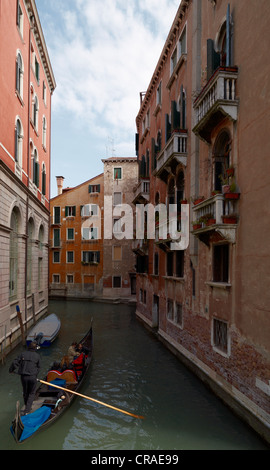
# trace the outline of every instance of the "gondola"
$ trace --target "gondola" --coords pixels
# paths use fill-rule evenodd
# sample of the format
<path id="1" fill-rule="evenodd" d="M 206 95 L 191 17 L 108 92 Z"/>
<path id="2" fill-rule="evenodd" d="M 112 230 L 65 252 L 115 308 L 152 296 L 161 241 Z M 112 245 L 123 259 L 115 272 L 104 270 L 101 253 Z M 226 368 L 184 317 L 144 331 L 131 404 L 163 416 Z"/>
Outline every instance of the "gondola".
<path id="1" fill-rule="evenodd" d="M 56 339 L 59 333 L 61 326 L 61 322 L 59 318 L 54 314 L 50 314 L 50 315 L 38 322 L 30 331 L 27 337 L 27 346 L 34 341 L 38 344 L 39 347 L 45 348 L 51 346 L 52 342 Z"/>
<path id="2" fill-rule="evenodd" d="M 92 324 L 88 332 L 80 342 L 87 353 L 82 353 L 72 362 L 72 368 L 67 369 L 62 372 L 55 367 L 49 369 L 46 376 L 37 387 L 31 413 L 24 416 L 19 403 L 16 404 L 16 413 L 10 429 L 14 438 L 17 443 L 22 443 L 41 430 L 46 428 L 55 422 L 69 407 L 77 395 L 68 392 L 69 389 L 72 392 L 78 392 L 82 385 L 86 377 L 90 367 L 93 350 L 93 341 Z M 61 388 L 55 388 L 53 385 Z M 63 388 L 65 391 L 60 390 Z"/>

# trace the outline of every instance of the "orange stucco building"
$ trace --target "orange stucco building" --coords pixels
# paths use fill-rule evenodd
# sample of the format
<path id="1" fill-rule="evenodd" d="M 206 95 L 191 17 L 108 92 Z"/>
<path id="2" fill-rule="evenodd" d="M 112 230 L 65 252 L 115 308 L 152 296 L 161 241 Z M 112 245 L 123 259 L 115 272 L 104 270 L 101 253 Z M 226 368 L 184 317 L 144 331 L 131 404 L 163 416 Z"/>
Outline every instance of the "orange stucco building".
<path id="1" fill-rule="evenodd" d="M 50 255 L 49 269 L 50 277 L 50 297 L 93 297 L 102 293 L 103 281 L 103 211 L 104 189 L 104 176 L 101 174 L 73 188 L 63 189 L 64 177 L 57 177 L 58 195 L 51 199 Z"/>
<path id="2" fill-rule="evenodd" d="M 22 324 L 24 329 L 32 323 L 34 317 L 46 313 L 48 302 L 48 246 L 49 224 L 50 174 L 51 100 L 56 84 L 36 6 L 35 0 L 0 0 L 0 60 L 1 64 L 0 85 L 0 240 L 1 260 L 0 283 L 0 341 L 7 347 L 11 344 L 15 344 L 21 333 L 19 322 L 16 313 L 16 307 L 19 306 L 22 314 Z"/>
<path id="3" fill-rule="evenodd" d="M 265 438 L 270 441 L 269 397 L 270 393 L 270 307 L 269 288 L 270 268 L 269 257 L 270 205 L 267 197 L 270 147 L 267 129 L 270 115 L 270 98 L 268 49 L 270 44 L 269 28 L 270 10 L 268 0 L 255 1 L 235 0 L 182 0 L 146 92 L 141 94 L 141 105 L 136 119 L 137 129 L 137 151 L 140 168 L 140 183 L 134 195 L 134 203 L 154 204 L 176 205 L 178 231 L 186 224 L 180 209 L 188 205 L 188 245 L 182 250 L 173 250 L 170 238 L 162 238 L 159 231 L 161 219 L 156 215 L 156 239 L 135 240 L 134 248 L 137 258 L 137 316 L 158 332 L 158 337 L 200 376 L 221 397 Z"/>

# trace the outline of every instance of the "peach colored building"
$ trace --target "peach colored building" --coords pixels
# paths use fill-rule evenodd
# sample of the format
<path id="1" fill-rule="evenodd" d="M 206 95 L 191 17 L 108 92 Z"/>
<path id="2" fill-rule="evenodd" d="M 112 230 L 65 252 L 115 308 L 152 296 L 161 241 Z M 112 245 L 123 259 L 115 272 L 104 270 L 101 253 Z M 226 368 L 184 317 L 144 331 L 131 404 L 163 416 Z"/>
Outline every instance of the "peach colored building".
<path id="1" fill-rule="evenodd" d="M 103 293 L 104 297 L 119 298 L 135 298 L 136 290 L 136 258 L 132 250 L 133 238 L 133 226 L 134 208 L 132 203 L 133 199 L 133 191 L 138 183 L 138 163 L 136 157 L 123 158 L 117 157 L 113 157 L 102 160 L 104 165 L 104 197 L 107 198 L 110 207 L 107 220 L 111 220 L 111 228 L 108 227 L 108 235 L 105 234 L 104 240 Z"/>
<path id="2" fill-rule="evenodd" d="M 16 312 L 16 306 L 20 306 L 24 328 L 28 327 L 34 315 L 41 315 L 46 312 L 48 304 L 48 251 L 49 219 L 51 107 L 51 98 L 56 84 L 35 2 L 34 0 L 0 0 L 0 59 L 1 63 L 0 86 L 0 245 L 1 259 L 0 282 L 0 341 L 4 348 L 16 342 L 21 332 Z"/>
<path id="3" fill-rule="evenodd" d="M 101 174 L 73 188 L 63 188 L 64 177 L 57 177 L 58 195 L 51 200 L 50 250 L 49 274 L 50 284 L 50 297 L 93 297 L 102 294 L 103 282 L 103 218 L 104 176 Z"/>
<path id="4" fill-rule="evenodd" d="M 270 206 L 267 196 L 270 170 L 268 129 L 270 113 L 270 95 L 268 50 L 270 45 L 269 27 L 270 13 L 268 0 L 255 1 L 236 0 L 186 0 L 181 2 L 148 88 L 141 96 L 141 105 L 136 119 L 137 129 L 137 152 L 140 168 L 140 183 L 134 195 L 134 203 L 176 205 L 178 230 L 183 229 L 185 221 L 180 216 L 184 202 L 189 204 L 189 243 L 185 250 L 173 250 L 170 238 L 162 239 L 159 232 L 160 220 L 156 214 L 156 239 L 135 240 L 133 249 L 137 256 L 137 316 L 152 328 L 156 329 L 160 339 L 186 363 L 205 382 L 264 438 L 270 442 L 270 420 L 269 407 L 270 385 L 270 304 L 269 290 L 270 268 Z"/>

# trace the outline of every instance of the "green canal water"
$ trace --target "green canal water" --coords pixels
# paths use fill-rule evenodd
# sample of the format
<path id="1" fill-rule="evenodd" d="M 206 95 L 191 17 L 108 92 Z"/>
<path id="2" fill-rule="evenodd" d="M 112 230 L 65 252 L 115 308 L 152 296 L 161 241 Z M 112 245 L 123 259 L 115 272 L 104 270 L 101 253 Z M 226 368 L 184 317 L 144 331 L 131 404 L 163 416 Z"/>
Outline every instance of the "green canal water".
<path id="1" fill-rule="evenodd" d="M 111 409 L 78 397 L 69 409 L 55 424 L 21 445 L 16 444 L 9 430 L 14 415 L 16 400 L 23 401 L 19 376 L 9 374 L 8 369 L 11 362 L 22 350 L 23 346 L 18 346 L 6 359 L 6 363 L 0 367 L 0 450 L 87 450 L 91 451 L 150 450 L 263 450 L 267 448 L 257 435 L 241 421 L 161 344 L 155 337 L 151 335 L 135 317 L 135 307 L 126 305 L 88 302 L 84 301 L 50 301 L 50 313 L 56 313 L 60 318 L 62 323 L 59 337 L 48 350 L 40 350 L 42 364 L 41 379 L 45 374 L 47 369 L 55 360 L 64 355 L 73 340 L 79 340 L 88 329 L 92 318 L 94 335 L 94 357 L 89 374 L 82 388 L 81 393 L 127 411 L 144 416 L 144 420 L 135 419 Z"/>

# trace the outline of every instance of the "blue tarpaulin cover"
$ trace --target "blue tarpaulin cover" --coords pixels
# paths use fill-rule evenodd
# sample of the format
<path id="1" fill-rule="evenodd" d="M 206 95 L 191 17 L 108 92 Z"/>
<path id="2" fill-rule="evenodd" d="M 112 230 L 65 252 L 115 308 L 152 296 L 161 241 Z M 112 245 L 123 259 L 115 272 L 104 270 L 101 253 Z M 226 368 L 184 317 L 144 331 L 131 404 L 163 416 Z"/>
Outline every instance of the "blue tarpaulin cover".
<path id="1" fill-rule="evenodd" d="M 60 387 L 65 387 L 66 385 L 66 380 L 58 378 L 55 379 L 51 381 L 50 382 L 50 383 Z M 56 388 L 52 387 L 52 386 L 48 388 L 52 389 L 56 390 L 57 389 Z"/>
<path id="2" fill-rule="evenodd" d="M 36 432 L 39 428 L 49 417 L 51 413 L 51 408 L 46 406 L 44 406 L 34 412 L 20 418 L 24 426 L 24 429 L 20 439 L 20 443 L 26 439 Z"/>

